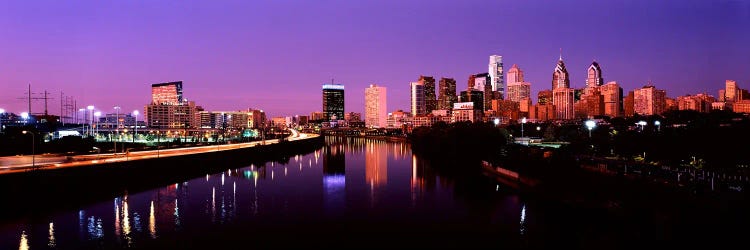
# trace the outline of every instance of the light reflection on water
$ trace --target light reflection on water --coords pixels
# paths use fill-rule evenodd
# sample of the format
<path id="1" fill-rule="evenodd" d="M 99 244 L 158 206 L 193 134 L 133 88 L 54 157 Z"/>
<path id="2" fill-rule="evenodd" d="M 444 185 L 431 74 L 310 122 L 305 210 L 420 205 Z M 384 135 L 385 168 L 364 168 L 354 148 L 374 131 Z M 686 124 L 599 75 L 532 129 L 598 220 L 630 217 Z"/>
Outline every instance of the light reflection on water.
<path id="1" fill-rule="evenodd" d="M 378 221 L 393 222 L 445 221 L 460 223 L 480 217 L 495 218 L 515 218 L 496 226 L 504 231 L 524 234 L 527 206 L 521 209 L 517 199 L 499 204 L 513 209 L 495 209 L 490 207 L 478 210 L 454 192 L 452 182 L 447 178 L 441 178 L 419 157 L 412 155 L 408 144 L 387 142 L 360 138 L 352 139 L 333 138 L 328 140 L 329 145 L 309 154 L 292 156 L 289 162 L 270 162 L 266 164 L 225 171 L 138 193 L 126 193 L 109 201 L 86 206 L 77 211 L 52 215 L 44 227 L 48 229 L 44 238 L 37 236 L 35 231 L 3 229 L 2 233 L 13 232 L 16 238 L 20 235 L 21 247 L 36 249 L 47 247 L 73 248 L 99 242 L 124 248 L 137 247 L 145 242 L 162 239 L 164 235 L 175 236 L 179 239 L 189 239 L 196 236 L 188 233 L 219 228 L 262 228 L 265 221 L 286 220 L 314 223 L 333 221 Z M 72 235 L 55 233 L 69 231 L 78 226 L 80 238 L 60 239 Z M 33 223 L 18 223 L 17 229 L 36 227 Z M 68 217 L 77 217 L 79 225 L 71 224 Z M 497 193 L 493 184 L 486 187 L 493 195 Z M 149 215 L 145 222 L 140 215 Z M 473 216 L 478 211 L 486 215 Z M 40 244 L 39 239 L 44 239 L 44 245 Z M 6 245 L 0 245 L 0 249 L 6 249 Z M 18 237 L 12 242 L 20 242 Z"/>

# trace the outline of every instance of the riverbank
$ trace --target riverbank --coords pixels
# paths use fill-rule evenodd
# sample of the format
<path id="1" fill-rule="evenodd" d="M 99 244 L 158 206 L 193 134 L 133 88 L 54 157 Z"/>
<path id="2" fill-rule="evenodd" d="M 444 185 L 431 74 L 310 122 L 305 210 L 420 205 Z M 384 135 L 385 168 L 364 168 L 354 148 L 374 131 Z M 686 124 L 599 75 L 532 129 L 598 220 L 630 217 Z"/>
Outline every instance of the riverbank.
<path id="1" fill-rule="evenodd" d="M 133 192 L 171 184 L 181 181 L 227 170 L 252 165 L 262 165 L 269 161 L 285 163 L 293 156 L 315 151 L 325 144 L 323 136 L 316 136 L 304 139 L 279 142 L 275 144 L 175 156 L 115 162 L 102 162 L 94 165 L 20 172 L 0 175 L 0 197 L 12 202 L 0 207 L 0 220 L 7 218 L 18 218 L 25 214 L 34 214 L 50 207 L 67 208 L 108 197 L 113 197 L 124 192 Z"/>

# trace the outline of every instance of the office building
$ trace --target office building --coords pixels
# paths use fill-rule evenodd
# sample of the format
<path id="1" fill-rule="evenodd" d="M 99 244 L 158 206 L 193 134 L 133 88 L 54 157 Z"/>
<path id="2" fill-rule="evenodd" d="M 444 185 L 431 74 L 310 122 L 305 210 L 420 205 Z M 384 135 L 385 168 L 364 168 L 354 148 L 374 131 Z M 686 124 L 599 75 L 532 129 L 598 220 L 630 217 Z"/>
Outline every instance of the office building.
<path id="1" fill-rule="evenodd" d="M 425 97 L 424 82 L 419 81 L 415 82 L 410 82 L 410 102 L 411 114 L 414 116 L 427 114 L 426 110 Z"/>
<path id="2" fill-rule="evenodd" d="M 457 102 L 456 87 L 456 81 L 452 78 L 446 78 L 442 77 L 439 82 L 439 90 L 438 105 L 437 109 L 444 110 L 449 110 L 453 108 L 453 103 Z"/>
<path id="3" fill-rule="evenodd" d="M 324 121 L 329 121 L 344 120 L 345 104 L 345 98 L 344 85 L 338 84 L 323 84 L 322 87 Z"/>
<path id="4" fill-rule="evenodd" d="M 365 89 L 365 126 L 372 128 L 383 128 L 387 126 L 387 117 L 386 88 L 375 84 L 371 84 L 368 88 Z"/>
<path id="5" fill-rule="evenodd" d="M 504 71 L 503 67 L 502 56 L 496 55 L 491 55 L 489 59 L 488 72 L 489 73 L 492 87 L 492 90 L 497 92 L 500 97 L 499 99 L 503 99 L 505 95 L 505 91 Z"/>

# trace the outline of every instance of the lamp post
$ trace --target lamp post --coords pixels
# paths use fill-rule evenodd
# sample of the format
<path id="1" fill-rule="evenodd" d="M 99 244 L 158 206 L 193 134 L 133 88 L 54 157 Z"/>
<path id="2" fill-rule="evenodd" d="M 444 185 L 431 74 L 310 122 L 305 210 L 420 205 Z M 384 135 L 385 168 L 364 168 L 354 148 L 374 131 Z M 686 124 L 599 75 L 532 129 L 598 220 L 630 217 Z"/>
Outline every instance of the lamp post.
<path id="1" fill-rule="evenodd" d="M 660 120 L 659 122 L 658 120 L 654 122 L 654 125 L 658 126 L 657 127 L 657 132 L 660 132 L 660 123 L 661 125 Z"/>
<path id="2" fill-rule="evenodd" d="M 95 130 L 95 139 L 97 134 L 98 136 L 99 128 L 99 117 L 101 116 L 101 112 L 98 111 L 94 113 L 95 118 L 96 116 L 95 125 L 96 123 Z"/>
<path id="3" fill-rule="evenodd" d="M 89 123 L 89 129 L 88 134 L 90 135 L 94 133 L 92 133 L 93 123 L 93 112 L 94 106 L 92 105 L 87 106 L 87 108 L 90 114 L 91 112 L 91 117 Z M 87 120 L 89 119 L 88 114 L 86 118 Z"/>
<path id="4" fill-rule="evenodd" d="M 32 168 L 35 168 L 35 136 L 33 132 L 24 130 L 24 131 L 21 132 L 24 134 L 31 134 L 32 136 Z"/>
<path id="5" fill-rule="evenodd" d="M 646 121 L 639 121 L 637 124 L 641 126 L 641 131 L 643 131 L 645 125 L 647 124 Z"/>
<path id="6" fill-rule="evenodd" d="M 594 127 L 596 127 L 596 122 L 592 120 L 588 120 L 585 122 L 585 126 L 588 128 L 589 132 L 589 138 L 591 138 L 591 132 Z"/>
<path id="7" fill-rule="evenodd" d="M 524 137 L 524 125 L 527 121 L 526 117 L 523 117 L 521 121 L 521 137 Z"/>
<path id="8" fill-rule="evenodd" d="M 133 141 L 134 143 L 137 136 L 138 119 L 139 110 L 135 110 L 134 109 L 133 114 L 135 117 L 135 125 Z"/>
<path id="9" fill-rule="evenodd" d="M 116 156 L 117 155 L 116 140 L 114 135 L 118 135 L 117 134 L 119 131 L 119 110 L 122 108 L 118 106 L 113 107 L 116 111 L 116 123 L 114 132 L 113 134 L 111 129 L 110 131 L 110 135 L 112 135 L 113 147 L 114 156 Z"/>

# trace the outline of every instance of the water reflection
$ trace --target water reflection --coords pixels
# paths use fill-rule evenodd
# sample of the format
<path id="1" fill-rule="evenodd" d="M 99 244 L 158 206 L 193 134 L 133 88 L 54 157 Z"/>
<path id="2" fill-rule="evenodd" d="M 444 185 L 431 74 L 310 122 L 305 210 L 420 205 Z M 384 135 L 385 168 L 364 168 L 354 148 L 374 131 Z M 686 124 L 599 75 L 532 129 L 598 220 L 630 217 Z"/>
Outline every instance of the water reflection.
<path id="1" fill-rule="evenodd" d="M 343 140 L 329 140 L 331 146 L 323 149 L 323 180 L 325 207 L 326 212 L 332 215 L 342 212 L 345 206 L 346 176 L 346 157 L 343 148 Z M 343 138 L 335 138 L 339 139 Z"/>
<path id="2" fill-rule="evenodd" d="M 28 250 L 29 248 L 28 236 L 27 235 L 25 231 L 22 231 L 20 241 L 19 250 Z"/>
<path id="3" fill-rule="evenodd" d="M 47 246 L 50 248 L 55 248 L 56 244 L 55 233 L 54 227 L 54 223 L 52 222 L 49 223 L 49 227 L 48 234 L 49 232 L 48 242 Z"/>
<path id="4" fill-rule="evenodd" d="M 288 225 L 284 232 L 305 234 L 296 230 L 297 218 L 304 218 L 306 223 L 343 224 L 364 220 L 380 220 L 384 223 L 399 222 L 418 224 L 427 220 L 433 226 L 467 223 L 474 223 L 474 219 L 486 224 L 487 218 L 503 218 L 498 225 L 492 225 L 490 231 L 505 228 L 518 234 L 519 218 L 522 235 L 526 233 L 526 206 L 521 207 L 521 203 L 504 204 L 508 209 L 471 209 L 473 205 L 457 195 L 452 183 L 441 177 L 422 159 L 411 154 L 410 145 L 358 138 L 329 138 L 326 146 L 309 154 L 290 157 L 292 161 L 276 164 L 256 164 L 243 168 L 222 171 L 142 192 L 119 194 L 114 198 L 47 220 L 37 228 L 49 229 L 35 238 L 36 230 L 12 231 L 13 246 L 7 246 L 0 242 L 0 249 L 14 248 L 21 233 L 21 248 L 88 248 L 84 246 L 105 244 L 117 248 L 137 248 L 147 242 L 169 239 L 186 240 L 219 230 L 239 230 L 238 235 L 253 235 L 249 231 L 261 231 L 270 225 L 277 227 Z M 494 184 L 486 187 L 495 196 L 497 192 Z M 23 224 L 16 228 L 33 228 L 33 223 Z M 368 225 L 350 224 L 346 227 L 362 228 Z M 78 226 L 79 237 L 64 232 L 75 232 Z M 288 223 L 278 223 L 279 218 L 288 219 Z M 446 226 L 439 231 L 449 231 L 454 229 Z M 491 195 L 480 199 L 492 199 Z M 483 213 L 479 217 L 473 213 Z M 476 192 L 472 189 L 468 193 Z"/>

